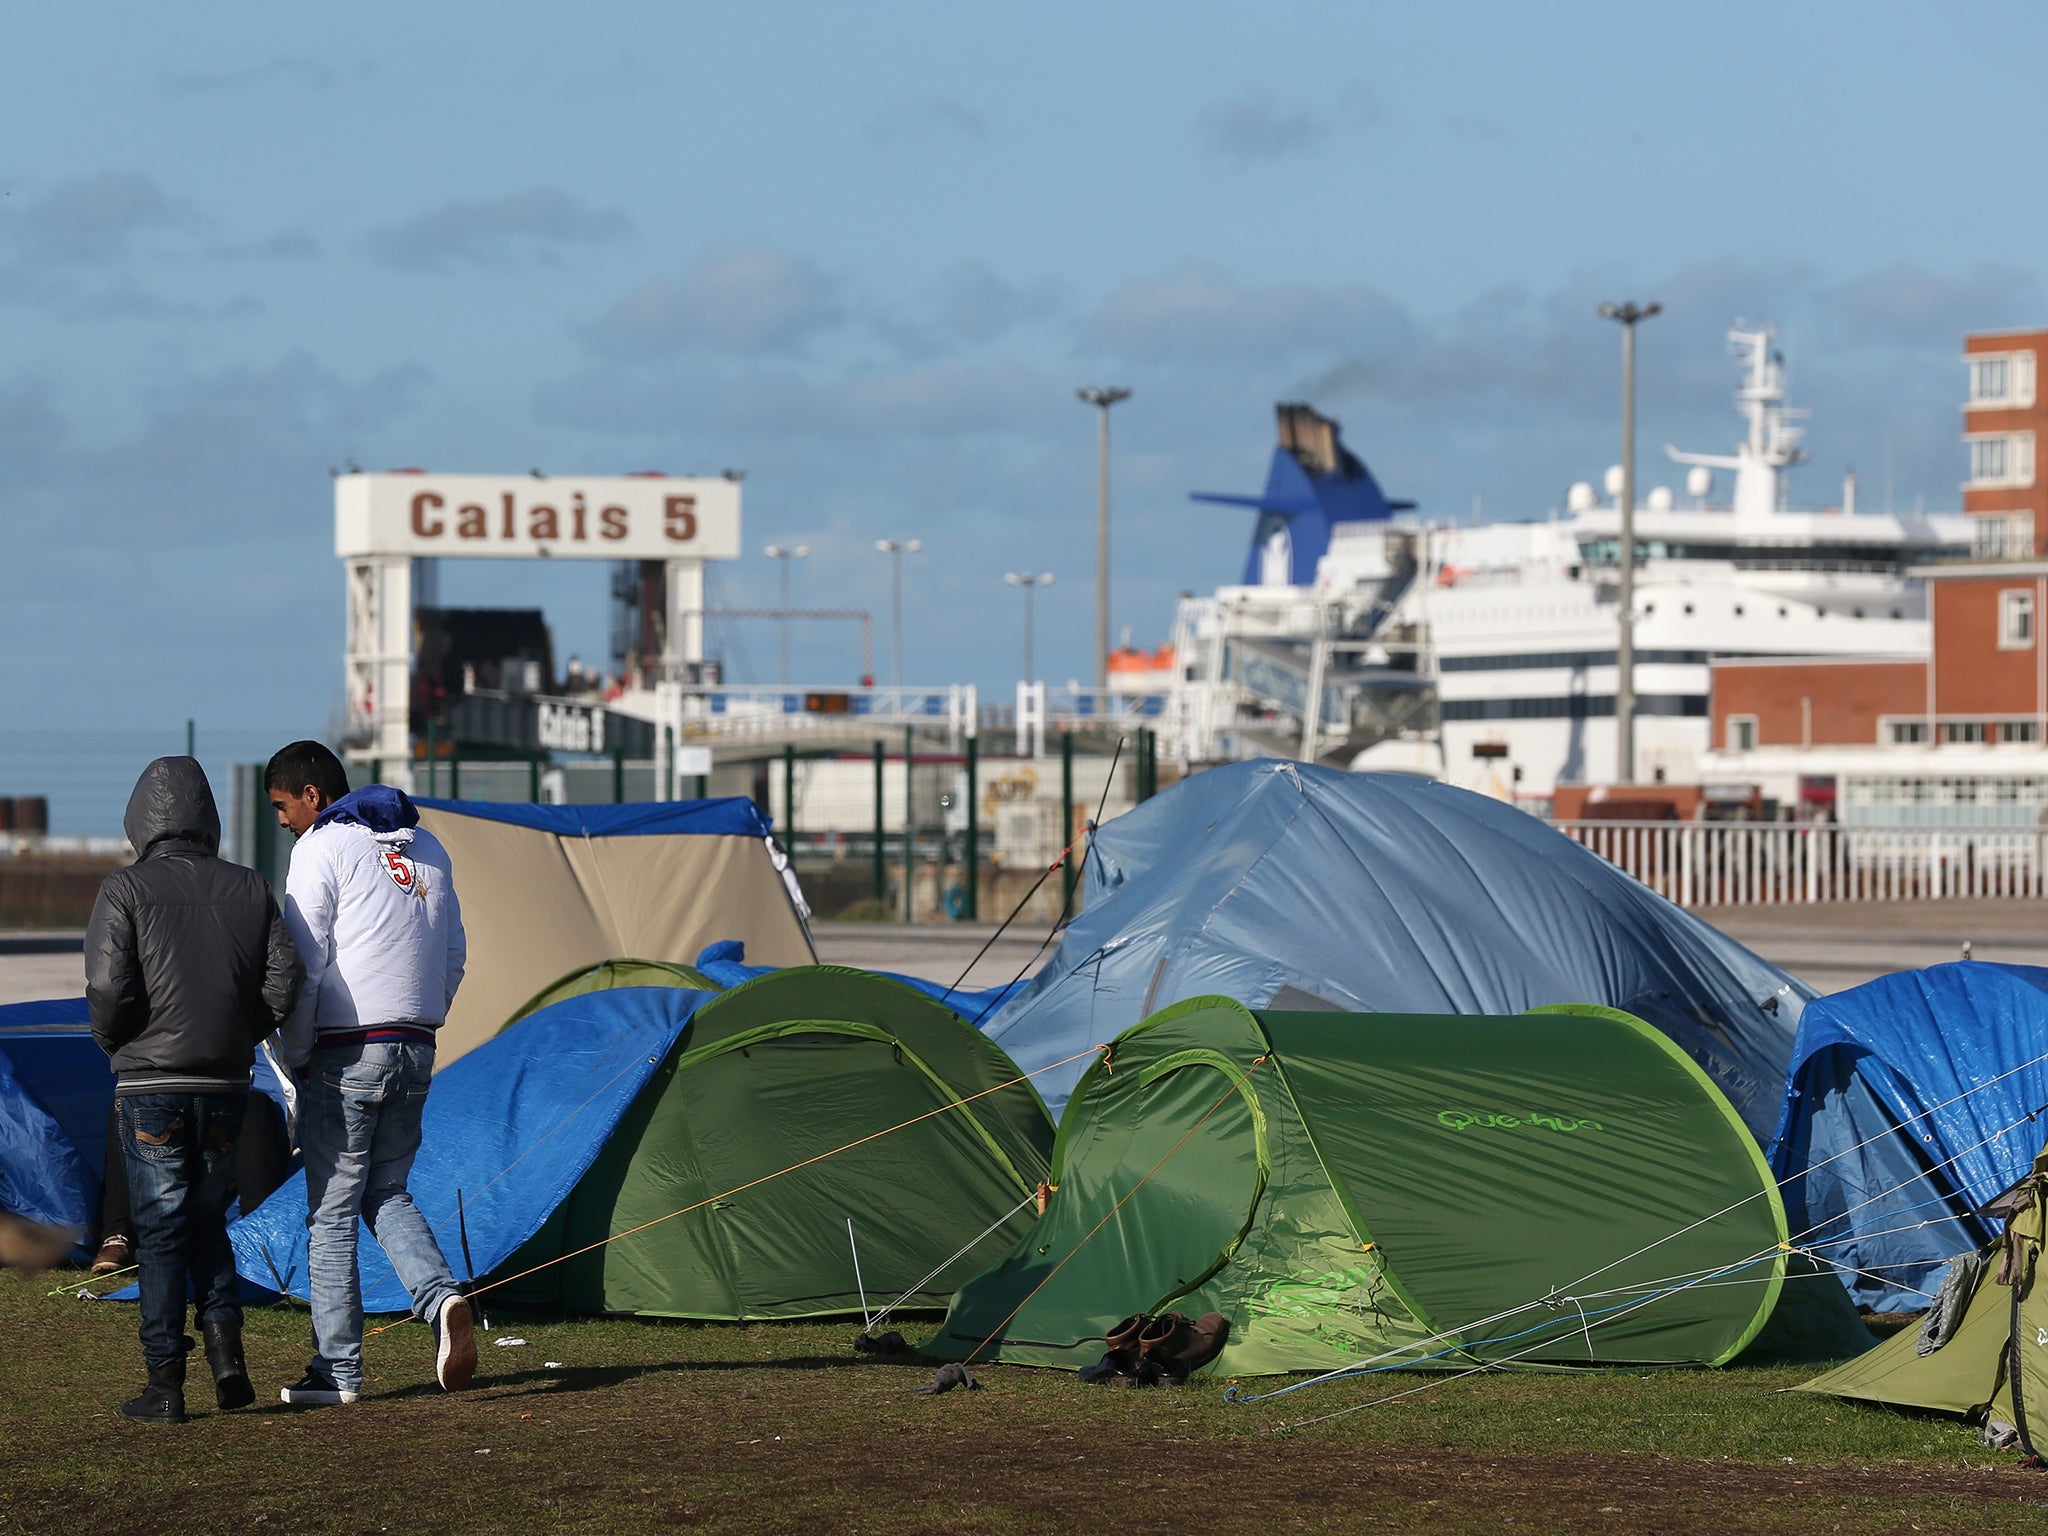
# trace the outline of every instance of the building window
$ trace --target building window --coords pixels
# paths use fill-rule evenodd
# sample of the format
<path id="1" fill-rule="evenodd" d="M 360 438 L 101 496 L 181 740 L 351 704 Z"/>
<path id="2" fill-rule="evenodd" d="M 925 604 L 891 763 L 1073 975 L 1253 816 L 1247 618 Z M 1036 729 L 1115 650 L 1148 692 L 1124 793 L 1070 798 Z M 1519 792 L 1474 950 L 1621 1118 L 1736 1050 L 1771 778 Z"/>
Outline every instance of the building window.
<path id="1" fill-rule="evenodd" d="M 1754 715 L 1730 715 L 1727 721 L 1727 750 L 1744 753 L 1755 750 L 1757 745 L 1758 717 Z"/>
<path id="2" fill-rule="evenodd" d="M 1899 719 L 1886 722 L 1886 740 L 1895 745 L 1924 744 L 1929 740 L 1928 723 L 1923 719 Z"/>
<path id="3" fill-rule="evenodd" d="M 2011 353 L 1974 355 L 1970 360 L 1970 388 L 1969 405 L 1973 407 L 2024 407 L 2033 404 L 2035 355 L 2031 350 Z"/>
<path id="4" fill-rule="evenodd" d="M 1967 440 L 1970 456 L 1970 485 L 1980 487 L 2011 486 L 2031 486 L 2033 479 L 2033 435 L 2030 431 L 1971 436 Z"/>
<path id="5" fill-rule="evenodd" d="M 1978 559 L 1993 560 L 2030 558 L 2035 554 L 2033 513 L 2022 511 L 1973 515 L 1973 556 Z"/>
<path id="6" fill-rule="evenodd" d="M 1961 721 L 1944 722 L 1940 728 L 1941 740 L 1946 743 L 1959 744 L 1982 743 L 1986 737 L 1983 722 Z"/>
<path id="7" fill-rule="evenodd" d="M 1999 592 L 1999 648 L 2004 649 L 2030 649 L 2034 641 L 2034 593 L 2023 589 L 2009 589 Z"/>
<path id="8" fill-rule="evenodd" d="M 2003 724 L 2000 731 L 2000 739 L 2007 743 L 2018 743 L 2031 744 L 2039 741 L 2038 722 L 2030 721 L 2010 721 Z"/>

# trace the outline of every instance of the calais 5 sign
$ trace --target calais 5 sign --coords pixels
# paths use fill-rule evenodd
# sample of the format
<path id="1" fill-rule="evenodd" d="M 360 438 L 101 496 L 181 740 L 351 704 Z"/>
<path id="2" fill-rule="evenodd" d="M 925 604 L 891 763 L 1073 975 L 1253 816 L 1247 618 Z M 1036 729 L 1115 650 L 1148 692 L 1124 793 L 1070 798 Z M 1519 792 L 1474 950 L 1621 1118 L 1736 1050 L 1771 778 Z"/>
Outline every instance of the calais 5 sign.
<path id="1" fill-rule="evenodd" d="M 345 475 L 336 480 L 336 549 L 339 556 L 383 555 L 625 559 L 733 559 L 740 555 L 739 485 L 723 478 L 442 475 L 409 472 Z"/>

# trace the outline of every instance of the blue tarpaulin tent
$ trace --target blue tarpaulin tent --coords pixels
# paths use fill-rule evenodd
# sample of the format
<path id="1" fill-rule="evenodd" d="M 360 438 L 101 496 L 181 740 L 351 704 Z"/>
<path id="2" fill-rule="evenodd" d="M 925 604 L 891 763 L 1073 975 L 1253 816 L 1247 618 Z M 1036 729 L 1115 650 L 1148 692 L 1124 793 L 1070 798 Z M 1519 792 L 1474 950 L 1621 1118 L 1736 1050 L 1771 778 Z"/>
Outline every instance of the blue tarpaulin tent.
<path id="1" fill-rule="evenodd" d="M 1217 993 L 1257 1008 L 1511 1015 L 1556 1002 L 1618 1007 L 1650 1022 L 1684 1048 L 1732 1101 L 1761 1142 L 1776 1124 L 1795 1021 L 1811 990 L 1532 816 L 1506 804 L 1437 782 L 1390 774 L 1355 774 L 1292 763 L 1238 763 L 1199 774 L 1100 829 L 1086 859 L 1086 902 L 1047 968 L 983 1027 L 1028 1072 L 1105 1042 L 1172 1002 Z M 1056 1113 L 1085 1068 L 1085 1059 L 1034 1079 Z"/>
<path id="2" fill-rule="evenodd" d="M 1915 1310 L 1929 1305 L 1941 1266 L 1957 1252 L 1980 1247 L 1995 1234 L 1974 1212 L 2029 1171 L 2048 1119 L 2048 969 L 1981 962 L 1959 962 L 1889 975 L 1809 1004 L 1795 1036 L 1783 1113 L 1770 1150 L 1795 1238 L 1842 1267 L 1844 1282 L 1859 1303 L 1879 1311 Z"/>
<path id="3" fill-rule="evenodd" d="M 87 1231 L 97 1204 L 104 1147 L 104 1122 L 113 1084 L 106 1058 L 89 1036 L 83 999 L 0 1006 L 0 1206 L 45 1225 Z"/>
<path id="4" fill-rule="evenodd" d="M 105 1155 L 106 1120 L 113 1101 L 114 1081 L 107 1058 L 92 1037 L 86 1000 L 79 998 L 0 1005 L 0 1203 L 38 1221 L 90 1232 L 97 1220 Z M 287 1099 L 266 1056 L 258 1051 L 254 1064 L 254 1084 L 285 1108 Z"/>
<path id="5" fill-rule="evenodd" d="M 424 1110 L 421 1147 L 408 1182 L 410 1193 L 463 1279 L 485 1275 L 530 1239 L 581 1178 L 626 1111 L 662 1063 L 697 1007 L 715 995 L 677 988 L 627 988 L 569 999 L 534 1014 L 438 1073 Z M 229 1232 L 245 1284 L 275 1293 L 308 1297 L 305 1179 L 300 1171 Z M 411 1303 L 382 1250 L 364 1227 L 359 1255 L 364 1305 L 371 1312 L 406 1311 Z"/>

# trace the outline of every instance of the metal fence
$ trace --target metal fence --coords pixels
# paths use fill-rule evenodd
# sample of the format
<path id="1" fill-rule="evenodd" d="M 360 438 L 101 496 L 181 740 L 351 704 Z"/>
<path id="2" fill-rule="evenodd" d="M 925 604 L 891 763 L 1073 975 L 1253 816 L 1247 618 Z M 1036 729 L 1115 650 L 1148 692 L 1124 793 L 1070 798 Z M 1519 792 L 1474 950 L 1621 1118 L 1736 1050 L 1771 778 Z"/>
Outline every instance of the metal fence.
<path id="1" fill-rule="evenodd" d="M 1558 829 L 1671 900 L 1685 907 L 2001 897 L 2048 896 L 2048 829 L 1997 827 L 1849 827 L 1827 824 L 1576 821 L 1556 823 Z"/>

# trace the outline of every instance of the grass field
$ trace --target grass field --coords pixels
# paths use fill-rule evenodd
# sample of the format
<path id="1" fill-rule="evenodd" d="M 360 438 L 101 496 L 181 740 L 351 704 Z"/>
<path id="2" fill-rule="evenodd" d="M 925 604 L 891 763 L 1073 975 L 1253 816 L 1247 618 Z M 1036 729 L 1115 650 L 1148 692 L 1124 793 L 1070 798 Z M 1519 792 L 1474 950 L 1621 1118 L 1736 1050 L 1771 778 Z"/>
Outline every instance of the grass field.
<path id="1" fill-rule="evenodd" d="M 1226 1403 L 1221 1380 L 1153 1390 L 1082 1386 L 1068 1373 L 988 1368 L 982 1391 L 916 1397 L 930 1364 L 855 1355 L 852 1325 L 713 1326 L 521 1316 L 493 1317 L 474 1390 L 447 1396 L 433 1387 L 429 1332 L 409 1323 L 368 1342 L 369 1396 L 355 1407 L 292 1411 L 273 1404 L 276 1389 L 299 1374 L 310 1344 L 301 1308 L 252 1311 L 247 1346 L 258 1405 L 218 1415 L 196 1356 L 187 1426 L 131 1425 L 114 1411 L 142 1382 L 131 1307 L 44 1295 L 57 1280 L 0 1273 L 0 1533 L 577 1531 L 1142 1532 L 1401 1530 L 1458 1533 L 1535 1526 L 1551 1532 L 1841 1532 L 2048 1530 L 2048 1477 L 1985 1449 L 1964 1426 L 1783 1392 L 1809 1369 L 1489 1376 L 1445 1383 L 1396 1402 L 1297 1428 L 1291 1423 L 1438 1379 L 1408 1375 L 1320 1387 L 1252 1406 Z"/>

